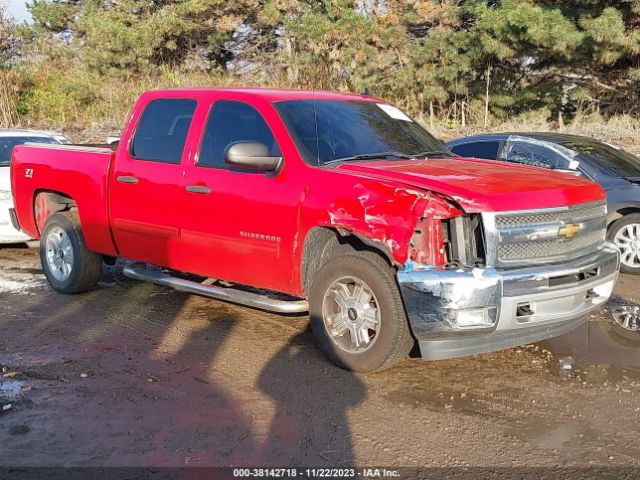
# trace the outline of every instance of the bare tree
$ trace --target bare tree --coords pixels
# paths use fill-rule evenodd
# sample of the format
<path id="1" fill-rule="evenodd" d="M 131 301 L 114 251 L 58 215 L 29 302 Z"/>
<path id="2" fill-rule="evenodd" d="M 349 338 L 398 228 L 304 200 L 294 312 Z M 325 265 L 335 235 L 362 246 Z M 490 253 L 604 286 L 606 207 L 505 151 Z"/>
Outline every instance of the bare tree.
<path id="1" fill-rule="evenodd" d="M 15 93 L 15 84 L 12 72 L 7 71 L 3 68 L 5 63 L 11 58 L 13 48 L 12 31 L 15 25 L 15 20 L 9 15 L 7 5 L 4 0 L 0 0 L 0 126 L 5 127 L 10 127 L 19 125 L 20 121 L 17 111 Z"/>
<path id="2" fill-rule="evenodd" d="M 2 62 L 6 61 L 11 52 L 12 43 L 11 34 L 15 24 L 15 20 L 10 15 L 8 11 L 8 6 L 5 0 L 0 0 L 0 61 Z"/>

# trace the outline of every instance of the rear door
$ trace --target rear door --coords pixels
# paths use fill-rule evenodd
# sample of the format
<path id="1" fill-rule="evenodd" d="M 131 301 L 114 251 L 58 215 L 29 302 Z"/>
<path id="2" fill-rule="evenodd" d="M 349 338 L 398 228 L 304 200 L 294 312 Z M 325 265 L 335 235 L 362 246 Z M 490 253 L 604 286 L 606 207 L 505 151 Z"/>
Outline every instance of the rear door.
<path id="1" fill-rule="evenodd" d="M 201 140 L 195 160 L 188 168 L 185 183 L 185 210 L 192 213 L 184 216 L 181 233 L 181 240 L 183 247 L 183 269 L 193 272 L 239 283 L 286 291 L 291 287 L 293 246 L 296 229 L 296 213 L 302 188 L 297 186 L 295 175 L 291 175 L 285 160 L 279 172 L 267 173 L 230 167 L 224 163 L 224 153 L 232 143 L 239 141 L 253 141 L 265 144 L 273 156 L 281 156 L 279 143 L 261 112 L 247 102 L 222 97 L 213 102 L 205 122 Z"/>
<path id="2" fill-rule="evenodd" d="M 150 100 L 144 107 L 137 121 L 134 133 L 129 135 L 129 145 L 120 145 L 112 172 L 110 192 L 110 212 L 113 235 L 121 256 L 154 264 L 174 268 L 178 242 L 184 187 L 185 164 L 190 153 L 185 147 L 197 105 L 196 98 L 160 98 Z"/>

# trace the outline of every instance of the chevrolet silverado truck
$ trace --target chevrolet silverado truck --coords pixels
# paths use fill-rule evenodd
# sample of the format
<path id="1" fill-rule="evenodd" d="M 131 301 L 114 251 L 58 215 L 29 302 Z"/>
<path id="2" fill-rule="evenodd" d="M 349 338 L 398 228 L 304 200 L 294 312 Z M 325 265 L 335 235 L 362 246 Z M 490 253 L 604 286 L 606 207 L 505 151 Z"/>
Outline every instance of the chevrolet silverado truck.
<path id="1" fill-rule="evenodd" d="M 95 288 L 104 263 L 126 258 L 125 276 L 270 311 L 286 313 L 309 312 L 312 331 L 322 351 L 337 365 L 357 371 L 376 371 L 390 366 L 407 356 L 417 341 L 423 359 L 436 360 L 489 352 L 557 336 L 581 324 L 588 313 L 610 297 L 619 269 L 619 250 L 605 240 L 606 197 L 601 187 L 585 179 L 523 165 L 503 166 L 490 161 L 457 158 L 415 121 L 386 101 L 363 95 L 266 89 L 212 88 L 150 91 L 139 97 L 115 150 L 83 146 L 29 145 L 15 147 L 12 159 L 13 221 L 24 233 L 41 240 L 40 256 L 44 273 L 53 290 L 71 295 Z"/>

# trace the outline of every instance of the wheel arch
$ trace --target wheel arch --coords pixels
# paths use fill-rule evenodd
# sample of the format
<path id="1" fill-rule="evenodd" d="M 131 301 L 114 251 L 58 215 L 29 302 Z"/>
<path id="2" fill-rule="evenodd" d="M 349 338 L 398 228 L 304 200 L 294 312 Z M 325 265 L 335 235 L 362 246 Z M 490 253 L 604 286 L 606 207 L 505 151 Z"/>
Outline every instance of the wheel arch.
<path id="1" fill-rule="evenodd" d="M 314 276 L 327 261 L 337 256 L 359 251 L 369 251 L 378 255 L 392 268 L 395 264 L 391 251 L 379 243 L 350 231 L 339 228 L 319 226 L 311 228 L 305 238 L 301 267 L 301 283 L 304 294 L 308 295 Z"/>
<path id="2" fill-rule="evenodd" d="M 626 206 L 617 209 L 608 216 L 607 221 L 607 228 L 610 228 L 614 222 L 627 215 L 640 213 L 640 206 Z"/>
<path id="3" fill-rule="evenodd" d="M 34 192 L 33 203 L 33 211 L 35 223 L 39 236 L 43 232 L 45 224 L 48 218 L 57 213 L 66 211 L 77 210 L 77 202 L 69 195 L 58 191 L 41 189 Z"/>

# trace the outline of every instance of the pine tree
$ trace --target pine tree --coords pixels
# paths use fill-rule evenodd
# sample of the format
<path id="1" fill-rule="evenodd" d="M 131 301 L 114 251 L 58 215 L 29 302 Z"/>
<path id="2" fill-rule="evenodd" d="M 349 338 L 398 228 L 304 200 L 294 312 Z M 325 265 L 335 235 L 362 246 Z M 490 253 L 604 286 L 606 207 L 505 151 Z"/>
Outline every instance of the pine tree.
<path id="1" fill-rule="evenodd" d="M 158 72 L 191 69 L 224 72 L 235 77 L 238 84 L 245 78 L 268 84 L 358 91 L 367 88 L 376 95 L 390 98 L 417 115 L 431 110 L 454 121 L 471 118 L 480 123 L 487 102 L 492 115 L 504 118 L 527 110 L 547 108 L 555 118 L 567 120 L 578 111 L 597 110 L 605 114 L 636 111 L 640 93 L 640 0 L 622 0 L 614 3 L 603 0 L 164 0 L 33 0 L 30 7 L 35 23 L 18 28 L 25 59 L 39 58 L 62 70 L 80 68 L 108 77 L 123 75 L 154 75 Z"/>

